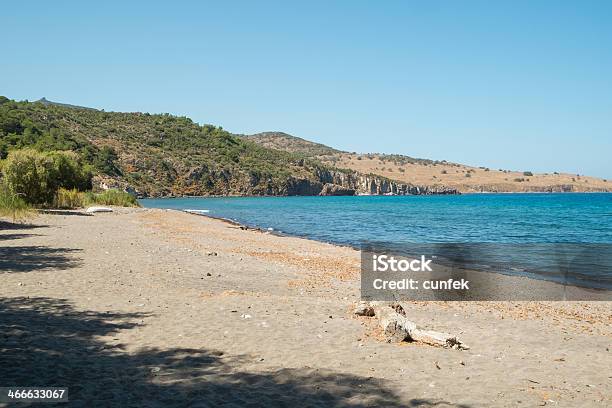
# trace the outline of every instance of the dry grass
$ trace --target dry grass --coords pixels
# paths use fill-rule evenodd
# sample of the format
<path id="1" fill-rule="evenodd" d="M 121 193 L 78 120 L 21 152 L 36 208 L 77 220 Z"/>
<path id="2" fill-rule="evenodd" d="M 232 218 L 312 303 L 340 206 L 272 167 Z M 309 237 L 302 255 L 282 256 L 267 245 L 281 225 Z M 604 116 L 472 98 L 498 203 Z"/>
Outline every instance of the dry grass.
<path id="1" fill-rule="evenodd" d="M 547 174 L 535 173 L 531 176 L 531 171 L 514 171 L 476 167 L 444 162 L 430 163 L 419 162 L 413 163 L 401 163 L 392 161 L 375 154 L 365 155 L 341 153 L 334 156 L 334 165 L 340 168 L 346 168 L 365 173 L 371 173 L 407 183 L 419 185 L 443 185 L 456 188 L 462 192 L 496 191 L 505 192 L 525 192 L 542 190 L 550 187 L 561 186 L 572 186 L 572 191 L 612 191 L 612 181 L 580 175 L 562 173 L 558 174 L 552 173 Z M 319 158 L 325 161 L 325 157 Z M 514 181 L 520 179 L 524 181 Z"/>
<path id="2" fill-rule="evenodd" d="M 30 206 L 18 195 L 12 192 L 4 185 L 0 183 L 0 217 L 7 217 L 15 221 L 21 221 L 33 216 L 34 212 Z"/>
<path id="3" fill-rule="evenodd" d="M 110 189 L 98 194 L 91 192 L 81 192 L 75 189 L 71 189 L 71 190 L 60 188 L 56 194 L 54 201 L 54 207 L 58 208 L 67 209 L 82 208 L 87 206 L 96 204 L 107 205 L 112 205 L 126 207 L 138 207 L 140 206 L 135 197 L 126 192 Z"/>

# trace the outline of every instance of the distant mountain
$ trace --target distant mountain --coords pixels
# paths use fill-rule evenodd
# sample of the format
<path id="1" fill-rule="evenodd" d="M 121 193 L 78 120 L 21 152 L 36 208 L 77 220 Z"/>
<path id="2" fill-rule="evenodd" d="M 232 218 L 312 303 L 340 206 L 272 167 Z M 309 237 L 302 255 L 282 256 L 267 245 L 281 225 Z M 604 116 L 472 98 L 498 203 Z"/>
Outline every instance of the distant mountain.
<path id="1" fill-rule="evenodd" d="M 248 139 L 266 147 L 304 155 L 309 158 L 316 159 L 327 165 L 350 170 L 365 174 L 371 174 L 411 185 L 430 186 L 443 186 L 463 192 L 583 192 L 612 191 L 612 182 L 603 179 L 581 175 L 552 172 L 535 174 L 528 169 L 519 171 L 470 166 L 441 160 L 420 159 L 398 154 L 358 153 L 342 151 L 281 132 L 267 132 L 248 136 Z"/>
<path id="2" fill-rule="evenodd" d="M 97 110 L 92 108 L 80 106 L 61 103 L 47 100 L 44 96 L 42 98 L 34 102 L 35 103 L 39 103 L 45 105 L 50 105 L 63 107 L 68 108 L 76 109 Z"/>
<path id="3" fill-rule="evenodd" d="M 107 112 L 42 100 L 33 103 L 13 101 L 0 96 L 0 159 L 5 158 L 11 150 L 28 147 L 44 150 L 73 150 L 96 170 L 95 185 L 107 187 L 118 187 L 134 191 L 141 196 L 226 195 L 320 195 L 375 194 L 447 194 L 457 192 L 440 185 L 419 186 L 399 182 L 383 177 L 335 167 L 305 154 L 262 146 L 249 137 L 237 137 L 218 127 L 211 125 L 200 126 L 188 118 L 162 114 Z M 319 153 L 327 147 L 302 140 L 300 150 Z M 273 138 L 280 143 L 281 136 Z"/>

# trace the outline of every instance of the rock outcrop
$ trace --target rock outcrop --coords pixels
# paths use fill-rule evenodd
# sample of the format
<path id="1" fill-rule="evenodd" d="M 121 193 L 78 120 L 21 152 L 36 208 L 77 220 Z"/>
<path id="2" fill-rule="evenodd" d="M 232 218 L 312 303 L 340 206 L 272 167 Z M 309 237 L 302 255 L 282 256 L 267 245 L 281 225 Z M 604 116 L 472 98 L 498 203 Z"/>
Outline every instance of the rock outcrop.
<path id="1" fill-rule="evenodd" d="M 348 188 L 335 184 L 330 183 L 326 183 L 323 187 L 319 195 L 324 196 L 351 196 L 355 195 L 355 189 Z"/>
<path id="2" fill-rule="evenodd" d="M 317 172 L 317 176 L 322 183 L 329 184 L 334 184 L 354 191 L 358 195 L 418 195 L 459 194 L 456 189 L 443 186 L 419 186 L 407 184 L 374 175 L 366 175 L 352 171 L 327 170 Z"/>
<path id="3" fill-rule="evenodd" d="M 135 190 L 124 182 L 106 177 L 98 179 L 96 184 L 102 189 L 115 188 L 130 192 L 139 197 L 167 197 L 221 195 L 249 196 L 313 196 L 320 195 L 324 196 L 359 195 L 415 195 L 458 194 L 458 190 L 442 186 L 419 186 L 401 183 L 396 181 L 373 175 L 364 175 L 357 172 L 341 170 L 328 170 L 312 169 L 310 175 L 303 178 L 289 177 L 282 183 L 275 182 L 271 179 L 252 174 L 246 175 L 225 170 L 219 171 L 201 166 L 188 169 L 175 180 L 171 189 L 163 189 L 151 191 L 147 189 Z"/>

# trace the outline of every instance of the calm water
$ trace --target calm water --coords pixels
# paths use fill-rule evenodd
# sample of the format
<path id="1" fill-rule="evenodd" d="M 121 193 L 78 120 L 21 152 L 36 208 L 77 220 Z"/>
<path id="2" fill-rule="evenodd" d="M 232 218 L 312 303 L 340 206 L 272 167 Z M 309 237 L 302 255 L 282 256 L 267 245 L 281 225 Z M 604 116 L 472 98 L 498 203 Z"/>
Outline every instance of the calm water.
<path id="1" fill-rule="evenodd" d="M 231 219 L 246 225 L 268 228 L 290 234 L 330 242 L 357 246 L 363 240 L 426 243 L 436 242 L 549 243 L 561 242 L 582 243 L 612 243 L 612 194 L 474 194 L 453 196 L 365 196 L 343 197 L 259 197 L 148 199 L 140 201 L 144 207 L 207 210 L 211 216 Z"/>
<path id="2" fill-rule="evenodd" d="M 366 196 L 344 197 L 272 197 L 141 199 L 143 207 L 207 210 L 210 216 L 231 219 L 246 225 L 273 229 L 278 232 L 357 247 L 364 241 L 399 243 L 484 243 L 507 244 L 544 243 L 585 243 L 612 244 L 612 194 L 468 194 L 456 196 Z M 607 280 L 612 289 L 612 272 L 599 264 L 598 270 L 582 272 L 597 280 Z M 519 271 L 527 269 L 524 265 L 517 265 L 511 269 Z M 531 261 L 539 259 L 535 253 Z M 610 258 L 609 250 L 605 257 Z"/>

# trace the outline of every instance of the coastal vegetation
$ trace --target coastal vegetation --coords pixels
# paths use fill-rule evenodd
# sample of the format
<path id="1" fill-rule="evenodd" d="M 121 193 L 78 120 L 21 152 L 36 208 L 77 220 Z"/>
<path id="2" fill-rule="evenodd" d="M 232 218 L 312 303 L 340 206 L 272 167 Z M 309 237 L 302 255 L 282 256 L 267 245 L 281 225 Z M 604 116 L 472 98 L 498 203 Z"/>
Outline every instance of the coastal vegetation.
<path id="1" fill-rule="evenodd" d="M 109 205 L 127 207 L 139 207 L 140 205 L 134 196 L 126 192 L 115 189 L 110 189 L 100 193 L 95 193 L 91 191 L 82 192 L 75 189 L 70 189 L 60 188 L 57 192 L 54 199 L 53 207 L 63 209 L 81 208 L 93 205 Z"/>
<path id="2" fill-rule="evenodd" d="M 325 168 L 319 163 L 302 156 L 266 148 L 232 135 L 220 127 L 209 125 L 200 126 L 187 118 L 166 114 L 120 113 L 43 103 L 18 102 L 2 97 L 0 101 L 0 159 L 6 159 L 10 152 L 26 148 L 46 153 L 52 151 L 73 151 L 80 162 L 96 179 L 118 187 L 133 186 L 141 195 L 208 194 L 281 194 L 287 191 L 290 179 L 316 179 L 316 172 Z M 49 201 L 50 195 L 40 196 L 38 191 L 33 199 L 36 203 Z M 80 188 L 74 185 L 60 185 L 65 188 Z"/>
<path id="3" fill-rule="evenodd" d="M 56 192 L 61 188 L 87 190 L 91 188 L 92 173 L 89 166 L 81 164 L 79 157 L 75 153 L 68 151 L 54 151 L 42 152 L 32 149 L 23 149 L 10 152 L 2 164 L 2 181 L 8 190 L 21 197 L 29 204 L 43 206 L 52 203 Z"/>
<path id="4" fill-rule="evenodd" d="M 70 151 L 40 151 L 30 148 L 10 151 L 5 159 L 0 161 L 0 215 L 15 219 L 24 218 L 31 214 L 33 207 L 77 208 L 95 204 L 126 206 L 138 206 L 135 197 L 123 191 L 109 190 L 97 194 L 90 191 L 93 172 L 91 166 L 82 162 L 78 154 Z"/>
<path id="5" fill-rule="evenodd" d="M 12 219 L 13 221 L 20 220 L 27 218 L 32 214 L 32 210 L 31 206 L 27 204 L 23 198 L 16 194 L 10 191 L 6 185 L 0 182 L 0 217 L 7 217 Z"/>
<path id="6" fill-rule="evenodd" d="M 334 184 L 357 193 L 380 194 L 396 191 L 403 192 L 449 193 L 443 188 L 426 188 L 401 184 L 389 178 L 339 168 L 322 162 L 309 154 L 269 148 L 246 138 L 236 136 L 217 126 L 196 124 L 189 118 L 163 114 L 110 112 L 50 102 L 44 99 L 37 102 L 18 102 L 2 97 L 0 101 L 0 159 L 19 162 L 30 161 L 34 151 L 40 152 L 44 157 L 35 163 L 34 168 L 42 167 L 48 174 L 58 174 L 47 169 L 56 156 L 64 160 L 63 169 L 77 163 L 81 174 L 76 180 L 57 180 L 52 177 L 49 183 L 37 182 L 33 174 L 22 181 L 10 181 L 15 185 L 26 183 L 45 187 L 28 189 L 26 201 L 37 205 L 51 203 L 58 188 L 83 190 L 88 188 L 99 189 L 113 188 L 131 192 L 140 197 L 154 196 L 215 195 L 318 195 L 326 184 Z M 332 150 L 320 144 L 318 153 Z M 73 156 L 65 159 L 65 151 L 71 151 Z M 14 152 L 21 160 L 9 158 Z M 25 148 L 28 154 L 16 153 Z M 12 170 L 10 178 L 18 178 Z M 60 171 L 68 177 L 71 172 Z M 90 184 L 83 188 L 83 181 Z M 11 169 L 19 166 L 11 164 Z"/>

